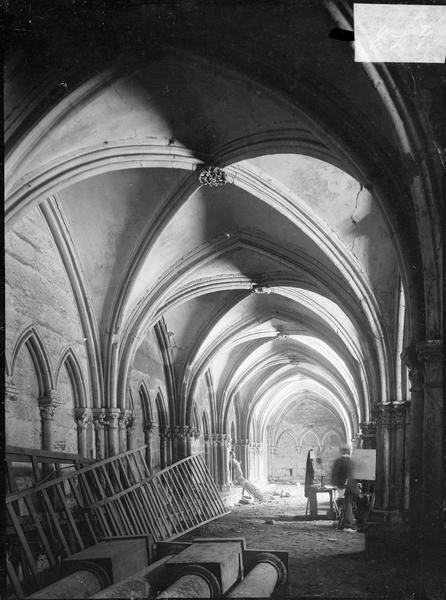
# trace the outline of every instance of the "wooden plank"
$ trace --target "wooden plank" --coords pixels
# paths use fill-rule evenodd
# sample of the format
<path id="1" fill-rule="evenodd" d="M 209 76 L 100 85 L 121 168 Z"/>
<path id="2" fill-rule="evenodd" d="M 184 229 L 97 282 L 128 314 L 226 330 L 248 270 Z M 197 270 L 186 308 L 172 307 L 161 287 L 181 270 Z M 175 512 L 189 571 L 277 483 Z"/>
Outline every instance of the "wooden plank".
<path id="1" fill-rule="evenodd" d="M 201 482 L 204 494 L 207 500 L 207 504 L 209 508 L 211 515 L 215 514 L 216 507 L 215 502 L 215 494 L 212 494 L 211 492 L 208 473 L 204 472 L 200 469 L 200 465 L 199 461 L 195 461 L 194 465 L 197 474 Z"/>
<path id="2" fill-rule="evenodd" d="M 58 517 L 55 512 L 46 489 L 40 492 L 44 501 L 47 511 L 47 512 L 51 517 L 57 532 L 59 536 L 60 541 L 67 556 L 71 556 L 71 551 L 69 547 L 66 539 L 61 527 Z"/>
<path id="3" fill-rule="evenodd" d="M 192 525 L 198 525 L 200 523 L 195 514 L 195 509 L 189 500 L 188 493 L 188 488 L 186 479 L 182 475 L 180 471 L 180 466 L 173 465 L 173 468 L 169 471 L 172 478 L 176 483 L 177 491 L 176 497 L 180 499 L 182 507 L 183 507 L 185 514 Z"/>
<path id="4" fill-rule="evenodd" d="M 150 520 L 151 529 L 150 530 L 156 541 L 161 541 L 168 532 L 167 524 L 165 521 L 163 509 L 161 511 L 153 490 L 149 484 L 146 484 L 138 491 L 144 499 L 144 501 L 148 509 L 147 513 Z"/>
<path id="5" fill-rule="evenodd" d="M 115 508 L 123 524 L 125 530 L 127 527 L 129 534 L 133 530 L 132 526 L 129 520 L 126 512 L 119 499 L 115 503 Z M 110 495 L 114 495 L 115 491 L 115 487 L 112 483 L 107 470 L 106 466 L 102 465 L 98 465 L 98 467 L 101 471 L 105 479 L 108 483 L 110 490 Z M 118 485 L 122 487 L 119 481 Z"/>
<path id="6" fill-rule="evenodd" d="M 151 532 L 153 528 L 150 523 L 148 515 L 148 511 L 145 511 L 137 494 L 138 489 L 133 492 L 122 497 L 121 500 L 124 510 L 127 510 L 134 530 L 140 532 Z"/>
<path id="7" fill-rule="evenodd" d="M 11 503 L 7 507 L 8 513 L 15 531 L 19 539 L 22 548 L 24 552 L 32 574 L 38 583 L 39 577 L 36 564 L 29 545 L 18 518 Z"/>
<path id="8" fill-rule="evenodd" d="M 175 524 L 172 521 L 166 514 L 167 505 L 165 496 L 163 499 L 164 491 L 157 476 L 155 476 L 151 479 L 146 482 L 143 489 L 147 489 L 155 501 L 155 505 L 157 512 L 160 517 L 165 529 L 166 533 L 171 533 L 172 529 L 176 530 Z"/>
<path id="9" fill-rule="evenodd" d="M 119 535 L 122 528 L 122 523 L 121 523 L 118 515 L 113 507 L 107 509 L 103 508 L 112 516 L 111 521 L 111 525 L 115 530 L 115 535 Z M 104 505 L 103 500 L 108 498 L 107 497 L 100 481 L 96 470 L 92 470 L 91 473 L 96 483 L 97 488 L 101 497 L 102 497 L 101 504 L 97 502 L 90 506 L 95 507 L 99 505 Z"/>
<path id="10" fill-rule="evenodd" d="M 137 448 L 135 456 L 138 456 L 143 466 L 145 472 L 144 475 L 146 477 L 150 477 L 151 475 L 151 470 L 146 460 L 146 456 L 145 451 L 143 452 L 141 448 Z"/>
<path id="11" fill-rule="evenodd" d="M 216 485 L 213 479 L 210 475 L 205 466 L 201 458 L 197 461 L 198 468 L 200 469 L 204 476 L 210 493 L 214 492 L 212 495 L 214 499 L 213 503 L 216 509 L 225 512 L 226 508 L 223 503 Z"/>
<path id="12" fill-rule="evenodd" d="M 68 480 L 72 491 L 75 497 L 76 501 L 78 505 L 82 510 L 85 521 L 88 527 L 94 543 L 98 542 L 97 534 L 92 524 L 84 503 L 80 492 L 78 488 L 74 479 L 74 478 Z"/>
<path id="13" fill-rule="evenodd" d="M 34 522 L 47 556 L 49 560 L 51 566 L 54 567 L 58 564 L 52 552 L 51 547 L 47 538 L 43 530 L 39 517 L 36 513 L 33 502 L 33 498 L 28 496 L 25 500 L 28 510 Z"/>
<path id="14" fill-rule="evenodd" d="M 200 513 L 204 518 L 208 518 L 212 516 L 212 511 L 209 503 L 209 499 L 206 494 L 206 486 L 203 485 L 195 460 L 193 459 L 188 463 L 183 463 L 190 472 L 190 488 L 191 492 L 194 497 L 196 506 L 200 508 Z"/>
<path id="15" fill-rule="evenodd" d="M 200 470 L 196 460 L 195 459 L 191 466 L 197 483 L 197 493 L 201 501 L 203 507 L 203 511 L 206 517 L 209 518 L 213 515 L 213 500 L 212 496 L 209 491 L 207 483 L 203 475 Z"/>
<path id="16" fill-rule="evenodd" d="M 7 574 L 10 580 L 16 596 L 18 600 L 24 600 L 25 596 L 19 580 L 12 564 L 6 556 Z M 6 593 L 5 596 L 6 598 Z"/>
<path id="17" fill-rule="evenodd" d="M 178 514 L 181 518 L 180 524 L 181 530 L 184 530 L 184 523 L 186 523 L 188 515 L 183 504 L 180 500 L 178 490 L 176 490 L 177 484 L 173 478 L 172 471 L 172 467 L 170 467 L 169 470 L 165 470 L 164 477 L 169 486 L 170 491 L 171 489 L 172 498 L 175 503 L 177 507 Z M 194 523 L 189 518 L 190 524 Z"/>
<path id="18" fill-rule="evenodd" d="M 73 476 L 73 473 L 66 473 L 61 475 L 58 479 L 47 482 L 41 483 L 33 489 L 33 491 L 45 489 L 63 481 Z M 29 490 L 23 490 L 10 495 L 9 495 L 6 502 L 10 502 L 21 499 L 29 493 Z M 77 474 L 90 473 L 88 472 L 93 471 L 97 468 L 98 462 L 94 462 L 94 464 L 91 464 L 77 471 Z M 107 459 L 101 460 L 101 464 L 107 464 L 113 461 L 118 457 L 115 456 Z M 135 450 L 131 450 L 120 454 L 119 457 L 124 457 L 127 455 L 135 452 Z M 148 447 L 146 446 L 142 446 L 141 449 Z"/>
<path id="19" fill-rule="evenodd" d="M 159 489 L 165 497 L 166 501 L 165 507 L 170 506 L 170 512 L 166 515 L 174 527 L 177 532 L 183 531 L 183 526 L 181 518 L 180 520 L 181 514 L 178 503 L 176 503 L 176 508 L 172 505 L 175 499 L 171 489 L 170 484 L 166 476 L 166 470 L 164 470 L 157 474 L 157 480 L 159 483 Z"/>
<path id="20" fill-rule="evenodd" d="M 193 463 L 183 463 L 183 465 L 179 466 L 179 470 L 185 470 L 189 478 L 189 482 L 188 489 L 192 498 L 193 505 L 195 513 L 200 522 L 202 521 L 201 515 L 204 515 L 204 518 L 208 518 L 212 515 L 204 508 L 207 506 L 207 502 L 203 501 L 203 496 L 198 493 L 195 483 L 194 478 L 196 478 L 193 467 Z"/>
<path id="21" fill-rule="evenodd" d="M 64 490 L 61 483 L 57 483 L 55 486 L 60 498 L 66 515 L 68 519 L 76 539 L 81 549 L 83 550 L 85 546 L 79 532 L 70 509 L 68 506 L 65 496 Z"/>
<path id="22" fill-rule="evenodd" d="M 54 463 L 54 460 L 72 462 L 79 461 L 83 463 L 89 463 L 96 462 L 92 459 L 88 459 L 79 454 L 58 452 L 40 449 L 18 447 L 12 446 L 5 446 L 5 453 L 8 457 L 17 457 L 17 462 L 22 462 L 26 459 L 26 462 L 31 462 L 31 457 L 33 456 L 39 459 L 42 458 L 50 458 Z M 15 461 L 15 458 L 11 459 Z"/>
<path id="23" fill-rule="evenodd" d="M 88 504 L 90 508 L 94 501 L 94 496 L 89 484 L 88 479 L 88 474 L 77 471 L 78 480 L 82 483 L 83 492 L 87 501 L 87 505 Z M 97 510 L 94 511 L 98 519 L 98 521 L 103 530 L 103 532 L 107 537 L 107 535 L 111 536 L 112 534 L 111 530 L 109 526 L 108 521 L 103 513 L 101 508 L 98 507 Z"/>

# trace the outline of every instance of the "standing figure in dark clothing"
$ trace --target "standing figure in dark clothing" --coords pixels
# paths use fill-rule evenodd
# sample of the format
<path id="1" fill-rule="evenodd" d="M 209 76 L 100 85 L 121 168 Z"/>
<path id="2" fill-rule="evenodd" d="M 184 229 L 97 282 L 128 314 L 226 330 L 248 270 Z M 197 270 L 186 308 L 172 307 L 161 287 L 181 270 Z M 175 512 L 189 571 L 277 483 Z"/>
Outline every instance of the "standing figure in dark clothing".
<path id="1" fill-rule="evenodd" d="M 314 467 L 314 452 L 312 449 L 308 451 L 306 463 L 305 482 L 304 495 L 309 501 L 309 509 L 310 515 L 317 515 L 317 508 L 316 491 L 314 485 L 315 468 Z"/>
<path id="2" fill-rule="evenodd" d="M 353 504 L 356 498 L 362 498 L 362 495 L 359 484 L 352 480 L 352 469 L 350 453 L 350 446 L 344 446 L 340 448 L 341 452 L 341 457 L 334 462 L 331 479 L 333 485 L 338 488 L 338 496 L 337 501 L 341 508 L 341 514 L 338 525 L 338 529 L 353 530 L 355 525 L 354 524 Z"/>

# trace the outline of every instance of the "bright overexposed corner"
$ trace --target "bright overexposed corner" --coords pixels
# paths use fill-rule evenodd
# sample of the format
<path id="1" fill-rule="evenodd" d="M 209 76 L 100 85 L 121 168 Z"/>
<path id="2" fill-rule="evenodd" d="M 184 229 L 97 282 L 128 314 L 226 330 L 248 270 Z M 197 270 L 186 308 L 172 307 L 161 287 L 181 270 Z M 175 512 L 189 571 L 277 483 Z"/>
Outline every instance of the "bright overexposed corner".
<path id="1" fill-rule="evenodd" d="M 446 6 L 428 5 L 374 4 L 360 4 L 354 3 L 355 62 L 444 63 L 446 54 Z"/>

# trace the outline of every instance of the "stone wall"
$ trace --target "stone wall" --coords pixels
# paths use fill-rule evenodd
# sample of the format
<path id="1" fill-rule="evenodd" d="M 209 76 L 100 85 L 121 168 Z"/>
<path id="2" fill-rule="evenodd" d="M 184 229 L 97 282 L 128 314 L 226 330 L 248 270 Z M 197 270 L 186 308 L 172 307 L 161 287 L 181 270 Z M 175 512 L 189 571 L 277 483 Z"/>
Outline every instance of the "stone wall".
<path id="1" fill-rule="evenodd" d="M 66 368 L 61 361 L 70 347 L 80 367 L 80 375 L 85 385 L 87 405 L 90 401 L 89 373 L 83 332 L 71 286 L 58 251 L 38 207 L 33 207 L 5 233 L 5 301 L 6 323 L 5 342 L 8 380 L 15 392 L 6 396 L 6 444 L 11 445 L 38 448 L 45 446 L 49 449 L 78 452 L 77 430 L 74 418 L 74 409 L 80 401 Z M 39 413 L 39 398 L 51 397 L 56 400 L 51 439 L 43 440 L 41 421 Z"/>
<path id="2" fill-rule="evenodd" d="M 338 457 L 339 445 L 346 441 L 343 426 L 339 419 L 327 408 L 320 404 L 307 399 L 288 411 L 277 425 L 273 434 L 273 440 L 274 458 L 272 468 L 270 468 L 270 479 L 276 479 L 303 482 L 305 478 L 306 462 L 308 451 L 313 448 L 316 457 L 321 461 L 316 463 L 316 481 L 320 481 L 322 474 L 329 482 L 333 461 Z"/>

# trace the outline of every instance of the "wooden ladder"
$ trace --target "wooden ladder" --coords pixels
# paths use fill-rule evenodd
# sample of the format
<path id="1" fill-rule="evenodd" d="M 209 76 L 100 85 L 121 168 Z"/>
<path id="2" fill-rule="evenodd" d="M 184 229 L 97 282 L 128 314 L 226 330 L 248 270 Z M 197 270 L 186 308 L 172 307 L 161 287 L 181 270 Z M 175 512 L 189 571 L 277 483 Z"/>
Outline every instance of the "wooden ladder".
<path id="1" fill-rule="evenodd" d="M 58 572 L 61 560 L 105 538 L 130 535 L 142 535 L 150 533 L 155 541 L 168 541 L 227 513 L 227 512 L 201 454 L 186 458 L 151 476 L 145 457 L 147 445 L 139 448 L 94 463 L 70 473 L 61 474 L 53 480 L 37 484 L 33 487 L 7 495 L 6 502 L 8 521 L 8 551 L 7 570 L 9 582 L 17 597 L 21 598 L 42 586 L 48 571 Z M 47 568 L 42 568 L 42 556 Z"/>

